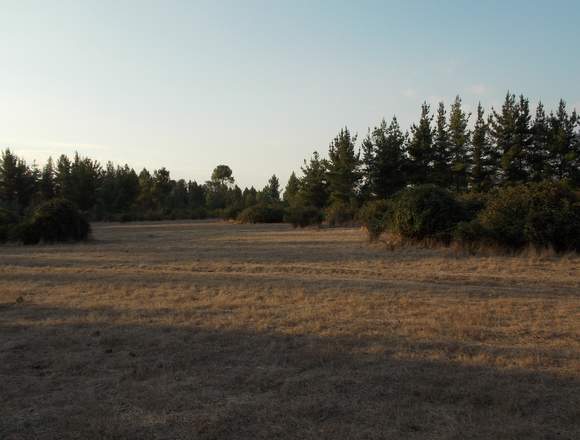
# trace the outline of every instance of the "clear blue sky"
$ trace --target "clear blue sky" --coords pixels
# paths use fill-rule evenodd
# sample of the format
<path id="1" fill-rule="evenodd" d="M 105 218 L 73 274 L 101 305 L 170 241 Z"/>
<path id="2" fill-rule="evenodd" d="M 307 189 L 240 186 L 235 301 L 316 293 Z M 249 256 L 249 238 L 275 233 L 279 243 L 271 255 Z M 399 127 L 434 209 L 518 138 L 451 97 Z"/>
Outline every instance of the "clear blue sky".
<path id="1" fill-rule="evenodd" d="M 86 156 L 153 169 L 165 165 L 175 178 L 208 179 L 214 165 L 225 163 L 230 165 L 239 184 L 262 186 L 273 172 L 284 181 L 314 149 L 325 152 L 329 142 L 344 124 L 362 136 L 369 126 L 396 113 L 405 127 L 417 117 L 422 100 L 448 102 L 458 93 L 470 109 L 480 100 L 487 106 L 498 106 L 508 89 L 553 106 L 561 96 L 580 110 L 580 2 L 535 0 L 444 1 L 202 1 L 52 1 L 0 0 L 0 147 L 10 147 L 29 161 L 77 151 Z"/>

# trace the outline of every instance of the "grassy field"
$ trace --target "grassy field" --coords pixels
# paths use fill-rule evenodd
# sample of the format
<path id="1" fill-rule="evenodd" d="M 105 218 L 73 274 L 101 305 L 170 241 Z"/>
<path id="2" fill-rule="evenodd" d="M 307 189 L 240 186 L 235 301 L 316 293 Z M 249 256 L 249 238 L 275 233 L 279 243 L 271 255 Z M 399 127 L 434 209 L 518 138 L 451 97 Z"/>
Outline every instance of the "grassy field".
<path id="1" fill-rule="evenodd" d="M 388 251 L 382 244 L 368 245 L 363 231 L 356 229 L 294 230 L 286 225 L 237 225 L 207 222 L 171 222 L 146 224 L 95 224 L 93 241 L 87 244 L 27 247 L 0 247 L 0 439 L 400 439 L 580 439 L 580 256 L 468 257 L 446 249 L 403 248 Z"/>

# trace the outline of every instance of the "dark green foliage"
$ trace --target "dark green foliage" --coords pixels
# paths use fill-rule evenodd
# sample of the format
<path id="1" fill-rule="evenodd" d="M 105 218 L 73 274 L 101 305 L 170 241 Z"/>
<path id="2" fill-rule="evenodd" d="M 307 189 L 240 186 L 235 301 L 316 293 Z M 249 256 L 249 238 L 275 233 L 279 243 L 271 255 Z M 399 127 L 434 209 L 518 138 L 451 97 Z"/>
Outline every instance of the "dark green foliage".
<path id="1" fill-rule="evenodd" d="M 521 95 L 519 103 L 514 95 L 508 92 L 505 98 L 504 103 L 500 112 L 493 110 L 490 122 L 491 132 L 500 154 L 500 162 L 501 178 L 503 182 L 512 183 L 524 182 L 527 178 L 527 166 L 526 161 L 532 140 L 530 124 L 529 101 Z"/>
<path id="2" fill-rule="evenodd" d="M 580 119 L 574 110 L 570 116 L 567 111 L 565 102 L 561 100 L 556 114 L 551 114 L 549 118 L 548 147 L 548 164 L 550 177 L 561 179 L 568 179 L 578 185 L 580 185 L 580 140 L 577 131 Z"/>
<path id="3" fill-rule="evenodd" d="M 489 139 L 489 125 L 484 118 L 484 110 L 480 102 L 477 109 L 477 117 L 472 135 L 471 152 L 471 166 L 470 181 L 472 189 L 476 191 L 484 191 L 488 190 L 494 185 L 498 159 L 497 154 L 494 150 Z"/>
<path id="4" fill-rule="evenodd" d="M 486 207 L 479 215 L 477 220 L 485 231 L 485 235 L 498 244 L 510 248 L 520 248 L 529 245 L 539 248 L 553 247 L 556 251 L 575 250 L 580 250 L 580 197 L 564 184 L 546 181 L 503 188 L 491 197 Z"/>
<path id="5" fill-rule="evenodd" d="M 0 243 L 4 243 L 10 239 L 14 228 L 18 222 L 18 217 L 13 212 L 6 209 L 0 208 Z"/>
<path id="6" fill-rule="evenodd" d="M 430 113 L 430 107 L 427 103 L 423 103 L 421 110 L 421 115 L 418 124 L 413 124 L 411 128 L 411 137 L 408 147 L 408 153 L 410 157 L 409 172 L 409 183 L 420 184 L 428 182 L 431 170 L 433 159 L 433 143 L 434 131 L 431 125 L 433 117 Z"/>
<path id="7" fill-rule="evenodd" d="M 364 183 L 363 198 L 367 199 L 371 197 L 386 198 L 397 192 L 405 186 L 406 178 L 406 162 L 404 146 L 406 138 L 402 132 L 395 116 L 388 126 L 384 120 L 364 139 L 362 146 L 363 151 Z"/>
<path id="8" fill-rule="evenodd" d="M 452 187 L 458 192 L 467 190 L 470 162 L 468 146 L 470 141 L 470 134 L 468 128 L 468 122 L 470 115 L 464 112 L 462 108 L 462 101 L 458 95 L 451 107 L 449 119 L 449 135 L 450 147 L 451 173 Z"/>
<path id="9" fill-rule="evenodd" d="M 356 216 L 357 212 L 357 208 L 356 204 L 352 203 L 348 203 L 336 201 L 326 208 L 325 213 L 325 219 L 330 227 L 342 226 L 346 226 L 352 224 Z"/>
<path id="10" fill-rule="evenodd" d="M 295 227 L 306 227 L 312 225 L 320 225 L 324 219 L 324 215 L 322 210 L 314 206 L 294 205 L 287 208 L 284 217 L 284 221 L 290 223 Z"/>
<path id="11" fill-rule="evenodd" d="M 264 200 L 271 203 L 280 201 L 280 189 L 279 180 L 276 175 L 272 175 L 267 184 L 262 191 Z"/>
<path id="12" fill-rule="evenodd" d="M 302 168 L 303 177 L 300 181 L 300 188 L 299 195 L 300 203 L 306 206 L 313 206 L 319 209 L 323 209 L 326 205 L 329 197 L 329 186 L 327 176 L 328 162 L 320 158 L 319 153 L 315 152 L 309 162 L 304 161 L 304 165 Z"/>
<path id="13" fill-rule="evenodd" d="M 355 193 L 358 183 L 361 179 L 359 154 L 355 149 L 356 136 L 352 136 L 346 127 L 339 132 L 339 133 L 330 145 L 328 154 L 329 158 L 327 165 L 327 177 L 331 204 L 338 203 L 349 204 L 355 197 Z"/>
<path id="14" fill-rule="evenodd" d="M 451 143 L 445 108 L 444 103 L 440 102 L 437 110 L 436 125 L 433 147 L 433 161 L 432 182 L 442 187 L 450 187 L 452 183 L 451 164 Z"/>
<path id="15" fill-rule="evenodd" d="M 284 215 L 284 209 L 278 204 L 258 204 L 243 210 L 238 216 L 238 220 L 243 223 L 279 223 L 283 221 Z"/>
<path id="16" fill-rule="evenodd" d="M 462 219 L 463 214 L 461 205 L 449 191 L 433 185 L 423 185 L 406 189 L 397 194 L 391 201 L 390 208 L 388 212 L 388 224 L 389 230 L 405 239 L 416 240 L 432 239 L 444 241 L 449 241 L 452 235 L 454 226 Z"/>
<path id="17" fill-rule="evenodd" d="M 456 196 L 456 199 L 459 203 L 461 207 L 462 213 L 462 220 L 469 221 L 475 219 L 480 212 L 485 208 L 489 199 L 489 195 L 487 193 L 477 192 L 470 192 L 466 193 L 463 193 Z"/>
<path id="18" fill-rule="evenodd" d="M 299 193 L 300 189 L 300 181 L 294 172 L 292 172 L 286 185 L 283 197 L 283 201 L 290 205 L 294 204 L 298 202 Z"/>
<path id="19" fill-rule="evenodd" d="M 64 199 L 54 199 L 40 205 L 35 211 L 18 226 L 18 230 L 17 237 L 25 244 L 35 244 L 41 242 L 51 243 L 53 242 L 82 241 L 88 238 L 90 231 L 90 226 L 73 203 Z"/>
<path id="20" fill-rule="evenodd" d="M 29 168 L 26 163 L 15 155 L 7 148 L 0 157 L 0 207 L 8 208 L 21 215 L 22 215 L 32 202 L 34 194 L 36 190 L 36 183 L 38 176 L 37 170 Z"/>
<path id="21" fill-rule="evenodd" d="M 386 222 L 386 218 L 389 208 L 389 204 L 387 200 L 375 200 L 366 203 L 361 208 L 358 213 L 357 219 L 363 224 L 367 231 L 370 241 L 376 240 L 385 230 L 387 226 Z"/>

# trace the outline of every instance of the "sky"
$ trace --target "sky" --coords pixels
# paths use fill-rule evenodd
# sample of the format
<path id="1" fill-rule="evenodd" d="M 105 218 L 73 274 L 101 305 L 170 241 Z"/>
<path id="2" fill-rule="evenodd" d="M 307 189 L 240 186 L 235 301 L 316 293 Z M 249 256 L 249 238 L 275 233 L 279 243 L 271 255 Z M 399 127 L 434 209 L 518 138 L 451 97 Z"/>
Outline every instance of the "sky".
<path id="1" fill-rule="evenodd" d="M 48 157 L 77 152 L 92 158 L 151 170 L 165 166 L 173 177 L 206 181 L 217 164 L 229 164 L 239 185 L 262 187 L 274 172 L 283 183 L 315 149 L 325 154 L 329 143 L 344 125 L 363 138 L 369 128 L 396 114 L 405 129 L 418 118 L 421 102 L 450 102 L 459 93 L 467 109 L 474 109 L 480 100 L 487 109 L 500 106 L 507 90 L 528 96 L 534 104 L 540 99 L 551 109 L 562 98 L 580 110 L 580 1 L 492 0 L 318 1 L 314 0 L 162 1 L 95 0 L 55 1 L 0 0 L 0 148 L 10 148 L 19 156 L 42 165 Z"/>

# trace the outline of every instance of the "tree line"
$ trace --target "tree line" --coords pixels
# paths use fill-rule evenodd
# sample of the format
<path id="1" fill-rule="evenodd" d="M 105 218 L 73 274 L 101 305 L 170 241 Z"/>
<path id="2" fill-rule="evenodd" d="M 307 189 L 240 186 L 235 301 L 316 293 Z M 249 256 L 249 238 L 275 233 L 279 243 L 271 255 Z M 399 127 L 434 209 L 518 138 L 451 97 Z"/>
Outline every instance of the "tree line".
<path id="1" fill-rule="evenodd" d="M 395 116 L 388 123 L 384 120 L 368 132 L 357 149 L 355 136 L 345 127 L 330 144 L 327 159 L 315 152 L 303 165 L 300 179 L 293 173 L 286 188 L 285 197 L 289 201 L 317 207 L 321 209 L 339 205 L 352 210 L 370 200 L 387 199 L 406 187 L 427 184 L 433 184 L 457 193 L 474 192 L 486 192 L 502 186 L 547 180 L 567 181 L 576 188 L 580 183 L 580 137 L 578 130 L 580 120 L 575 110 L 569 113 L 564 100 L 560 101 L 557 110 L 547 113 L 541 101 L 537 106 L 533 117 L 528 98 L 508 93 L 500 110 L 492 109 L 488 116 L 482 105 L 478 105 L 475 116 L 465 111 L 460 96 L 456 97 L 449 109 L 441 102 L 433 113 L 428 103 L 422 104 L 419 120 L 404 132 Z"/>
<path id="2" fill-rule="evenodd" d="M 43 201 L 59 198 L 71 201 L 91 220 L 151 220 L 207 217 L 242 218 L 248 221 L 282 221 L 283 216 L 308 215 L 320 222 L 325 216 L 330 223 L 349 221 L 356 217 L 359 208 L 369 201 L 387 199 L 405 188 L 425 184 L 433 184 L 456 193 L 487 193 L 496 188 L 529 182 L 565 181 L 577 189 L 580 185 L 580 120 L 575 110 L 569 112 L 563 99 L 556 109 L 548 112 L 540 102 L 532 112 L 528 98 L 507 92 L 501 109 L 492 109 L 488 114 L 480 103 L 474 116 L 467 112 L 459 95 L 448 108 L 443 102 L 433 110 L 427 102 L 421 106 L 419 120 L 404 131 L 395 116 L 389 122 L 382 120 L 360 140 L 347 128 L 342 129 L 329 145 L 327 158 L 316 152 L 303 164 L 300 175 L 292 172 L 281 198 L 279 180 L 274 174 L 262 189 L 240 188 L 235 182 L 231 168 L 226 165 L 218 165 L 207 182 L 173 180 L 166 168 L 136 171 L 127 165 L 117 166 L 109 162 L 103 166 L 95 160 L 75 154 L 72 158 L 62 155 L 55 161 L 51 159 L 41 168 L 30 166 L 8 149 L 3 152 L 0 161 L 0 207 L 22 216 Z M 260 211 L 261 207 L 269 207 L 267 215 Z"/>

